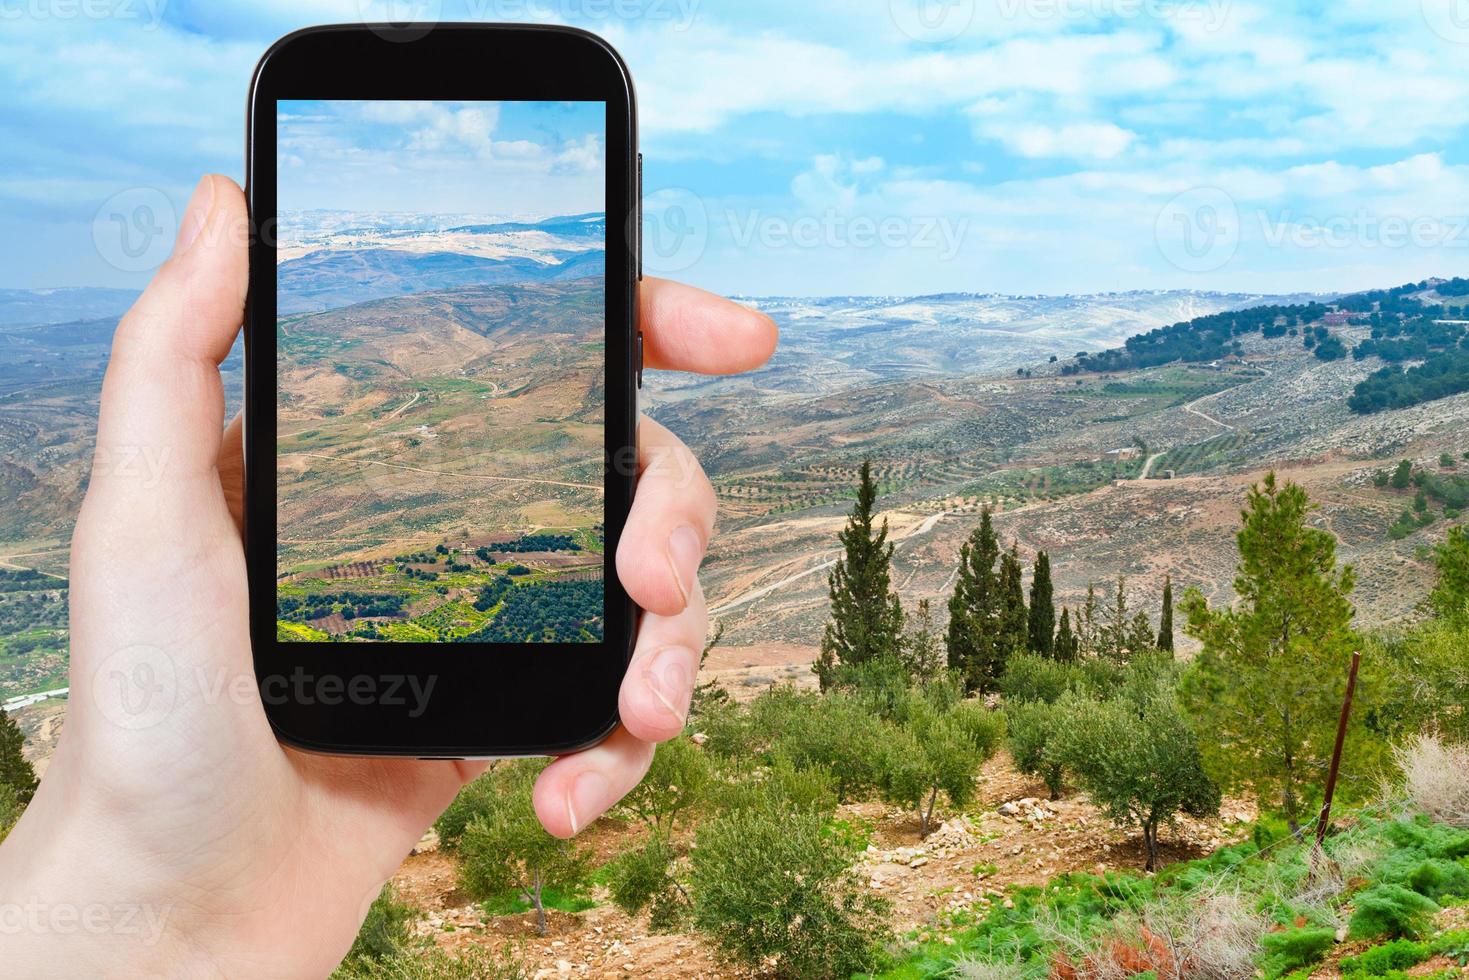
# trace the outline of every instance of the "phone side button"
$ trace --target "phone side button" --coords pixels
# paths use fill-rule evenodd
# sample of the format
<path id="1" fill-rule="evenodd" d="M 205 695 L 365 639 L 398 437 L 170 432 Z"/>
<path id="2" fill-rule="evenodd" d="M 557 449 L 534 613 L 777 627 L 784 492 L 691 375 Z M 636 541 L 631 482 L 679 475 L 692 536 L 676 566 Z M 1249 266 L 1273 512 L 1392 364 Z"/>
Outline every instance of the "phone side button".
<path id="1" fill-rule="evenodd" d="M 636 236 L 638 281 L 643 281 L 643 154 L 639 152 L 637 158 L 637 169 Z"/>
<path id="2" fill-rule="evenodd" d="M 643 333 L 640 329 L 637 334 L 636 343 L 636 378 L 637 388 L 641 389 L 643 385 L 644 357 L 644 337 Z"/>

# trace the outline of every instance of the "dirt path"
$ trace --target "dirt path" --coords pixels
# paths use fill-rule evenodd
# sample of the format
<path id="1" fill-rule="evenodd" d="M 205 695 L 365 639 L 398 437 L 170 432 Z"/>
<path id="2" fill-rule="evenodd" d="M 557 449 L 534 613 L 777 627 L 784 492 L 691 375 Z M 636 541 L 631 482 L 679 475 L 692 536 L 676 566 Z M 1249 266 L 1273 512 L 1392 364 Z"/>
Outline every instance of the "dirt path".
<path id="1" fill-rule="evenodd" d="M 1147 480 L 1156 462 L 1166 454 L 1166 451 L 1152 454 L 1147 459 L 1138 480 Z"/>
<path id="2" fill-rule="evenodd" d="M 394 420 L 404 412 L 418 402 L 422 398 L 422 393 L 418 392 L 406 403 L 384 418 L 379 424 L 385 424 Z"/>

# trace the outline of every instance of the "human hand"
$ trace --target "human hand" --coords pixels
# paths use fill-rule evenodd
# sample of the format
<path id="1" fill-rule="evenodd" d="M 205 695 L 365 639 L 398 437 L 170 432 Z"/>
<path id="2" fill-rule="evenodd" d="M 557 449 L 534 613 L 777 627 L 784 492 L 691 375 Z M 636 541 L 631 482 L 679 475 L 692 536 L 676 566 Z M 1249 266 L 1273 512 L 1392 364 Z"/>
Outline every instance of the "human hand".
<path id="1" fill-rule="evenodd" d="M 7 975 L 325 977 L 346 952 L 372 899 L 438 814 L 483 763 L 324 757 L 300 753 L 277 744 L 262 710 L 251 661 L 241 529 L 241 421 L 223 427 L 224 395 L 218 369 L 239 332 L 247 281 L 247 207 L 236 184 L 211 175 L 194 192 L 171 257 L 118 328 L 104 385 L 91 483 L 75 530 L 71 564 L 71 691 L 64 733 L 35 799 L 0 850 L 0 908 L 29 909 L 5 938 Z M 655 742 L 679 733 L 686 717 L 708 617 L 696 574 L 714 523 L 714 493 L 689 452 L 667 429 L 644 419 L 640 431 L 642 476 L 615 562 L 629 594 L 646 611 L 620 698 L 623 725 L 598 747 L 556 760 L 542 774 L 533 796 L 548 831 L 565 837 L 590 823 L 636 784 L 647 769 Z M 766 317 L 688 286 L 650 279 L 641 284 L 641 316 L 648 367 L 716 374 L 760 365 L 775 348 L 775 327 Z M 141 458 L 165 467 L 156 487 L 120 461 Z M 159 695 L 139 711 L 132 687 L 141 681 Z M 684 465 L 648 465 L 674 456 Z"/>

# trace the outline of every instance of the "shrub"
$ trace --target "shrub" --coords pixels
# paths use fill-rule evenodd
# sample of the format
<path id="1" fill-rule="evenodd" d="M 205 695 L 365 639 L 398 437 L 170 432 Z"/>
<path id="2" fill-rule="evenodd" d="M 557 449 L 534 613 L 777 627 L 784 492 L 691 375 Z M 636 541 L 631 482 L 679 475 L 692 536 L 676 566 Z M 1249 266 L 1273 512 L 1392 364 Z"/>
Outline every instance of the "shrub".
<path id="1" fill-rule="evenodd" d="M 418 910 L 399 898 L 391 882 L 388 882 L 371 904 L 361 927 L 343 964 L 350 965 L 370 960 L 386 960 L 403 954 L 412 941 L 411 925 L 418 916 Z"/>
<path id="2" fill-rule="evenodd" d="M 1434 735 L 1424 735 L 1396 751 L 1396 762 L 1404 774 L 1406 791 L 1415 806 L 1438 822 L 1461 828 L 1469 828 L 1469 747 L 1447 745 Z"/>
<path id="3" fill-rule="evenodd" d="M 769 765 L 747 772 L 728 782 L 717 785 L 713 793 L 715 807 L 726 812 L 766 805 L 773 801 L 795 810 L 830 814 L 837 805 L 836 779 L 827 768 L 818 766 L 799 767 L 784 754 L 776 752 Z"/>
<path id="4" fill-rule="evenodd" d="M 1066 692 L 1081 675 L 1080 670 L 1060 661 L 1031 654 L 1022 654 L 1010 657 L 999 683 L 1000 690 L 1006 702 L 1037 702 L 1054 703 Z"/>
<path id="5" fill-rule="evenodd" d="M 9 832 L 18 821 L 24 810 L 24 806 L 20 801 L 14 788 L 7 784 L 0 782 L 0 842 L 4 841 Z"/>
<path id="6" fill-rule="evenodd" d="M 457 845 L 463 861 L 459 872 L 460 886 L 472 897 L 483 900 L 495 898 L 511 890 L 536 909 L 538 932 L 546 934 L 545 898 L 548 890 L 571 891 L 585 883 L 588 871 L 587 855 L 569 841 L 552 837 L 539 825 L 530 795 L 537 775 L 545 763 L 527 761 L 497 768 L 491 774 L 496 793 L 485 796 L 486 807 L 469 822 Z"/>
<path id="7" fill-rule="evenodd" d="M 1383 945 L 1369 949 L 1358 955 L 1344 958 L 1339 964 L 1343 977 L 1379 977 L 1395 970 L 1405 970 L 1427 960 L 1432 954 L 1429 945 L 1404 939 L 1398 939 Z"/>
<path id="8" fill-rule="evenodd" d="M 646 908 L 650 908 L 650 926 L 656 931 L 670 931 L 682 923 L 687 911 L 687 897 L 676 877 L 676 855 L 670 843 L 655 833 L 641 846 L 624 853 L 610 865 L 609 890 L 613 902 L 629 915 L 638 915 Z"/>
<path id="9" fill-rule="evenodd" d="M 1160 687 L 1141 704 L 1119 698 L 1103 702 L 1088 702 L 1073 694 L 1059 702 L 1067 722 L 1057 733 L 1057 758 L 1098 805 L 1119 825 L 1137 825 L 1142 831 L 1148 855 L 1146 867 L 1150 872 L 1157 869 L 1159 829 L 1181 811 L 1198 817 L 1218 812 L 1220 792 L 1204 771 L 1198 741 L 1170 694 Z"/>
<path id="10" fill-rule="evenodd" d="M 511 949 L 492 950 L 477 946 L 466 946 L 455 954 L 450 954 L 429 943 L 386 960 L 370 960 L 352 964 L 345 964 L 332 974 L 331 980 L 528 980 L 531 974 L 517 954 Z"/>
<path id="11" fill-rule="evenodd" d="M 626 795 L 622 802 L 623 807 L 660 835 L 669 835 L 680 816 L 703 802 L 708 792 L 712 777 L 709 761 L 703 750 L 688 738 L 680 736 L 658 745 L 648 772 L 635 788 Z"/>
<path id="12" fill-rule="evenodd" d="M 771 961 L 778 976 L 824 980 L 872 970 L 880 960 L 878 945 L 887 938 L 884 902 L 867 894 L 850 870 L 854 845 L 841 835 L 828 834 L 825 815 L 797 810 L 772 800 L 721 815 L 699 825 L 692 860 L 695 924 L 709 936 L 725 957 L 754 969 L 763 969 Z"/>
<path id="13" fill-rule="evenodd" d="M 1280 977 L 1290 972 L 1319 962 L 1335 943 L 1335 930 L 1328 928 L 1316 928 L 1306 927 L 1265 934 L 1261 939 L 1265 954 L 1260 965 L 1266 977 Z"/>
<path id="14" fill-rule="evenodd" d="M 1037 776 L 1044 781 L 1052 800 L 1059 800 L 1063 788 L 1064 770 L 1057 756 L 1054 740 L 1061 718 L 1055 706 L 1044 702 L 1032 702 L 1007 706 L 1006 713 L 1009 748 L 1017 769 L 1025 775 Z"/>
<path id="15" fill-rule="evenodd" d="M 1354 902 L 1355 909 L 1350 922 L 1349 935 L 1355 939 L 1414 937 L 1422 935 L 1431 923 L 1433 917 L 1439 910 L 1438 905 L 1430 899 L 1401 885 L 1385 883 L 1372 886 L 1357 895 Z"/>
<path id="16" fill-rule="evenodd" d="M 497 777 L 496 770 L 492 769 L 463 787 L 436 821 L 434 825 L 442 846 L 449 850 L 456 849 L 466 827 L 476 816 L 489 812 L 497 803 L 503 777 Z"/>
<path id="17" fill-rule="evenodd" d="M 878 786 L 883 734 L 880 718 L 849 695 L 831 694 L 823 697 L 811 699 L 797 710 L 785 712 L 774 748 L 783 753 L 799 768 L 826 767 L 836 777 L 839 800 L 846 801 L 858 798 Z"/>
<path id="18" fill-rule="evenodd" d="M 1409 874 L 1406 883 L 1413 891 L 1437 902 L 1445 898 L 1469 897 L 1469 869 L 1462 864 L 1441 859 L 1430 859 L 1421 863 Z"/>

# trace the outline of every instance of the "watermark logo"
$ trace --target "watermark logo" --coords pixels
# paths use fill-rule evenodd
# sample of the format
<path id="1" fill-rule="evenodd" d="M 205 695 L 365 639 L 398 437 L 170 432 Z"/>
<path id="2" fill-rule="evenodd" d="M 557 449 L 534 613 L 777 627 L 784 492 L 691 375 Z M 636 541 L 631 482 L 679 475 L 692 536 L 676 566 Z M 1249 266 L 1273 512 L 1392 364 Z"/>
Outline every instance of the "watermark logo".
<path id="1" fill-rule="evenodd" d="M 147 272 L 156 269 L 169 257 L 178 224 L 177 212 L 170 198 L 159 189 L 150 187 L 135 187 L 120 192 L 107 199 L 95 214 L 92 229 L 94 245 L 102 259 L 121 272 Z"/>
<path id="2" fill-rule="evenodd" d="M 1433 32 L 1451 43 L 1469 45 L 1469 0 L 1421 0 L 1421 8 L 1425 21 Z"/>
<path id="3" fill-rule="evenodd" d="M 101 714 L 120 729 L 138 731 L 154 727 L 168 717 L 175 705 L 178 694 L 178 672 L 172 658 L 160 648 L 139 645 L 124 648 L 107 657 L 98 667 L 92 676 L 92 695 Z"/>
<path id="4" fill-rule="evenodd" d="M 964 34 L 972 24 L 976 11 L 976 0 L 889 0 L 889 12 L 894 25 L 905 35 L 918 42 L 936 44 L 954 40 Z"/>
<path id="5" fill-rule="evenodd" d="M 442 17 L 442 0 L 356 0 L 358 19 L 385 40 L 400 43 L 412 42 L 422 39 L 433 31 Z"/>
<path id="6" fill-rule="evenodd" d="M 0 21 L 30 20 L 68 22 L 80 20 L 102 21 L 106 20 L 140 22 L 144 30 L 153 31 L 160 26 L 167 0 L 0 0 Z"/>
<path id="7" fill-rule="evenodd" d="M 1228 264 L 1238 251 L 1241 240 L 1241 221 L 1238 207 L 1230 195 L 1215 186 L 1188 190 L 1169 201 L 1159 214 L 1155 223 L 1155 238 L 1161 254 L 1174 266 L 1186 272 L 1201 273 L 1216 271 Z"/>
<path id="8" fill-rule="evenodd" d="M 668 275 L 682 272 L 701 260 L 708 245 L 710 232 L 710 216 L 702 198 L 688 188 L 672 187 L 645 194 L 643 208 L 643 261 L 645 270 L 658 275 Z"/>

